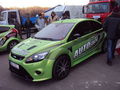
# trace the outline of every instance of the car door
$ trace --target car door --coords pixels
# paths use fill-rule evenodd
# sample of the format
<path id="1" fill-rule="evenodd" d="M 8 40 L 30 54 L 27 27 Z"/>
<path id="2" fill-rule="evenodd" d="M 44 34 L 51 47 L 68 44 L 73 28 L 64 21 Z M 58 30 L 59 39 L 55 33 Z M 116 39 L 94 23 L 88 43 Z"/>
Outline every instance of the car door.
<path id="1" fill-rule="evenodd" d="M 81 22 L 77 25 L 76 26 L 71 34 L 69 38 L 69 42 L 73 43 L 72 44 L 72 56 L 73 60 L 72 61 L 73 65 L 74 65 L 84 60 L 89 57 L 89 54 L 93 51 L 93 47 L 92 46 L 96 44 L 98 40 L 98 36 L 95 34 L 96 32 L 94 33 L 93 29 L 92 31 L 93 27 L 91 26 L 91 22 L 89 21 L 85 21 Z"/>

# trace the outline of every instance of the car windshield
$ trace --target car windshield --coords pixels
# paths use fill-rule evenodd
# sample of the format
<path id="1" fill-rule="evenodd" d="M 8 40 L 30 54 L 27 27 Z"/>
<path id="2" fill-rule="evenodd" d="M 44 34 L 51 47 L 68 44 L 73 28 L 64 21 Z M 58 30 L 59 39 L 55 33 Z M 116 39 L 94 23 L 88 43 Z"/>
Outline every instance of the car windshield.
<path id="1" fill-rule="evenodd" d="M 109 12 L 110 9 L 109 4 L 110 3 L 98 3 L 96 4 L 89 4 L 86 8 L 86 13 L 104 13 Z"/>
<path id="2" fill-rule="evenodd" d="M 38 39 L 47 40 L 63 40 L 68 33 L 71 29 L 73 27 L 74 23 L 53 23 L 49 25 L 44 28 L 36 34 L 35 33 L 34 38 Z"/>
<path id="3" fill-rule="evenodd" d="M 0 21 L 5 21 L 6 17 L 6 12 L 2 13 L 1 13 L 0 17 Z"/>

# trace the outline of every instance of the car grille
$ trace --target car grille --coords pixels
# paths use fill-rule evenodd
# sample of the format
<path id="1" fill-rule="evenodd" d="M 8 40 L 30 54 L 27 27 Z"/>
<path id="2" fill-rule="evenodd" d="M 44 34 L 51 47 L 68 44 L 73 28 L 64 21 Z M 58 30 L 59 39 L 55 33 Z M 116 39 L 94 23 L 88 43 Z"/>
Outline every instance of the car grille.
<path id="1" fill-rule="evenodd" d="M 15 74 L 26 80 L 28 80 L 32 81 L 33 79 L 30 75 L 23 67 L 19 65 L 19 70 L 15 68 L 9 64 L 9 70 Z"/>
<path id="2" fill-rule="evenodd" d="M 13 57 L 13 58 L 18 60 L 22 60 L 26 57 L 18 55 L 11 53 L 11 57 Z"/>

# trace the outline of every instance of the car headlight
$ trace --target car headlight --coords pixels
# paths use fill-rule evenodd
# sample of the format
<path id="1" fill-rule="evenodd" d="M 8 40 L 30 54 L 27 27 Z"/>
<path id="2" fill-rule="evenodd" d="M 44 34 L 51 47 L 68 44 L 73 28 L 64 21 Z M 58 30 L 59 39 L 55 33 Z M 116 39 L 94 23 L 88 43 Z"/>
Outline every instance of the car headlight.
<path id="1" fill-rule="evenodd" d="M 29 57 L 26 61 L 26 63 L 38 62 L 39 61 L 43 60 L 48 54 L 48 52 L 45 52 L 41 53 L 35 54 Z"/>

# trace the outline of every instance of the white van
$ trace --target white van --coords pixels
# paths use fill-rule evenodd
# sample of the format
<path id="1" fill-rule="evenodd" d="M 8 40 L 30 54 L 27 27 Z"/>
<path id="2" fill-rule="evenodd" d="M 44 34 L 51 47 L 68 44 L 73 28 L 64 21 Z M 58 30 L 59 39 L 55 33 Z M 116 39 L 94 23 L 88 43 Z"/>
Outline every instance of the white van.
<path id="1" fill-rule="evenodd" d="M 6 11 L 2 11 L 0 15 L 0 24 L 3 25 L 8 25 L 11 23 L 11 19 L 10 21 L 11 17 L 12 19 L 16 19 L 17 20 L 19 24 L 21 24 L 19 11 L 17 10 L 4 10 Z"/>
<path id="2" fill-rule="evenodd" d="M 46 11 L 45 14 L 46 16 L 50 16 L 52 11 L 54 11 L 60 18 L 65 11 L 69 11 L 70 13 L 70 18 L 84 18 L 84 14 L 82 12 L 82 7 L 84 6 L 78 5 L 80 6 L 72 5 L 59 5 Z"/>

